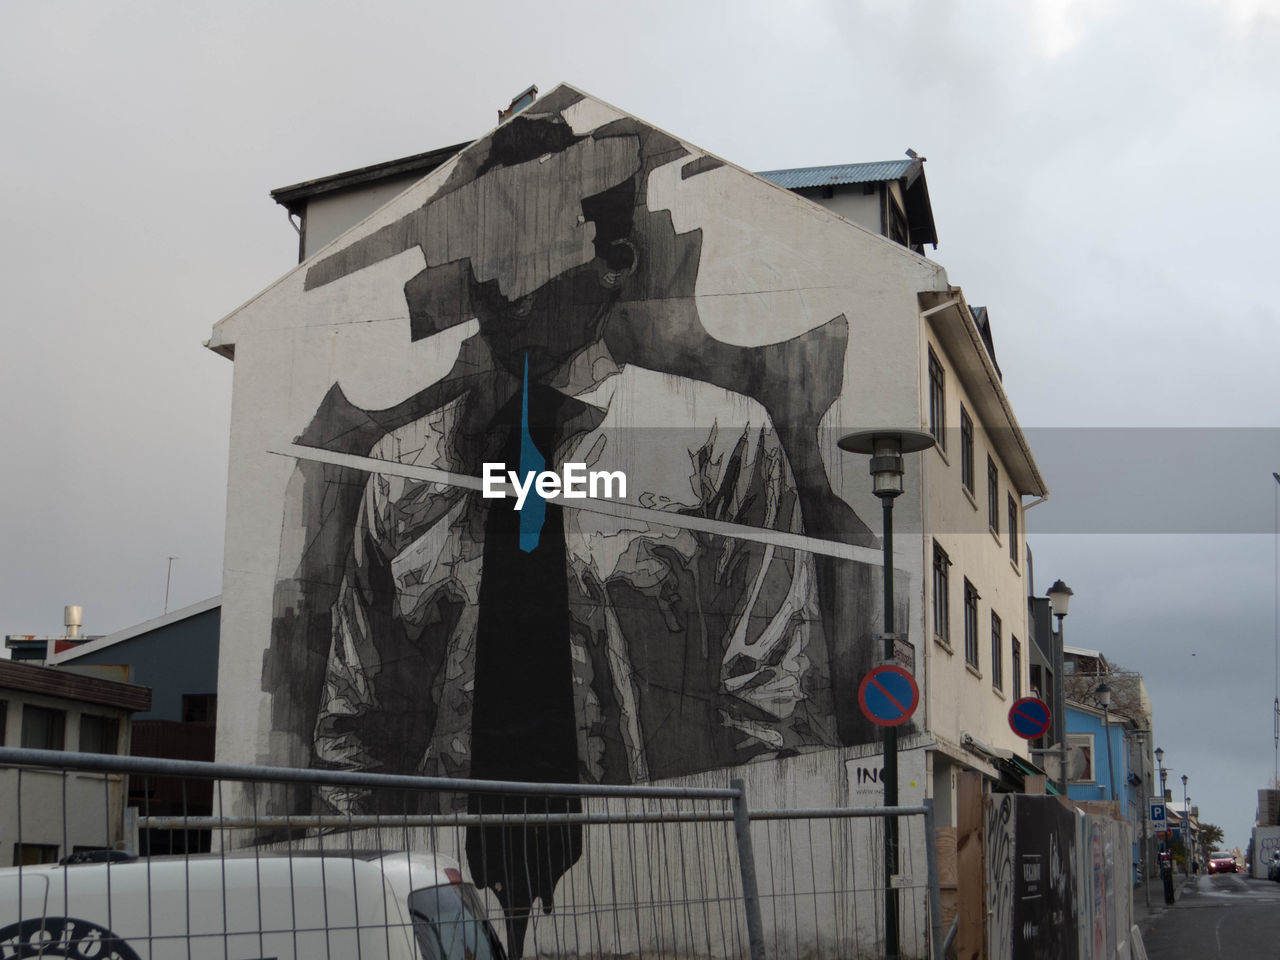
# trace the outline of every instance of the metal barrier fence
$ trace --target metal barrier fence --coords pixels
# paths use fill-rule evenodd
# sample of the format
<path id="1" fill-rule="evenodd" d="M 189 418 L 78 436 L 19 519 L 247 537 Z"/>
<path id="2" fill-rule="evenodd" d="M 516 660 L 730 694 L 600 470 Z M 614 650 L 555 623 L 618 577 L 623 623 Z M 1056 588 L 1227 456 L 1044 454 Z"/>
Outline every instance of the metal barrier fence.
<path id="1" fill-rule="evenodd" d="M 493 956 L 712 958 L 878 957 L 883 955 L 883 826 L 887 814 L 900 818 L 899 887 L 902 957 L 943 957 L 932 806 L 865 809 L 750 810 L 742 781 L 720 788 L 514 783 L 287 769 L 0 748 L 0 854 L 20 869 L 0 869 L 0 957 L 51 956 L 112 958 L 421 957 L 431 960 Z M 460 894 L 447 907 L 437 900 L 446 888 Z M 69 858 L 85 864 L 37 866 Z"/>

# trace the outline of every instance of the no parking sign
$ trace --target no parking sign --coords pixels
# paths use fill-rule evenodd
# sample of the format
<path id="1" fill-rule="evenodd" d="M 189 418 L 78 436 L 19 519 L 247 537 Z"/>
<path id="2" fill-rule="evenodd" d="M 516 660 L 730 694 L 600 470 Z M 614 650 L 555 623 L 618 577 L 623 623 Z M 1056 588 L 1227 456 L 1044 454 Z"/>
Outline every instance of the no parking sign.
<path id="1" fill-rule="evenodd" d="M 1011 728 L 1019 736 L 1028 740 L 1037 738 L 1046 733 L 1050 725 L 1051 714 L 1047 705 L 1036 697 L 1025 697 L 1016 701 L 1011 707 L 1008 717 Z"/>
<path id="2" fill-rule="evenodd" d="M 895 664 L 884 664 L 874 668 L 866 674 L 859 687 L 858 694 L 859 705 L 866 716 L 875 724 L 887 727 L 900 725 L 909 719 L 918 705 L 919 693 L 915 679 L 909 671 Z"/>

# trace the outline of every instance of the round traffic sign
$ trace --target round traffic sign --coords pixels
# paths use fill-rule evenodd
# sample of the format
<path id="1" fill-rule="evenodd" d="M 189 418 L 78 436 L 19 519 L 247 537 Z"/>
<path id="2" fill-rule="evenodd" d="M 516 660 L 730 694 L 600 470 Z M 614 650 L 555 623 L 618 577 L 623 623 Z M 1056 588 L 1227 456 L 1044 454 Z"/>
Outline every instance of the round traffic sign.
<path id="1" fill-rule="evenodd" d="M 1025 697 L 1016 701 L 1010 709 L 1008 717 L 1010 726 L 1015 734 L 1028 740 L 1040 737 L 1048 731 L 1051 719 L 1049 707 L 1037 697 Z"/>
<path id="2" fill-rule="evenodd" d="M 858 689 L 858 702 L 863 712 L 874 724 L 887 727 L 900 725 L 910 718 L 918 705 L 919 693 L 917 684 L 911 673 L 902 667 L 894 664 L 884 664 L 874 668 L 865 675 Z"/>

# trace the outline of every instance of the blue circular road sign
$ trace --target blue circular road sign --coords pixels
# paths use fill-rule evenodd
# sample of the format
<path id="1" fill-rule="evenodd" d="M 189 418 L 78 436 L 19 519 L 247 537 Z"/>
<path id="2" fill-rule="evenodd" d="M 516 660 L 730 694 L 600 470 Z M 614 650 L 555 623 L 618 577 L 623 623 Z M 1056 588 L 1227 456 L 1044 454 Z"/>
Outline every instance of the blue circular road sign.
<path id="1" fill-rule="evenodd" d="M 1034 739 L 1046 733 L 1050 727 L 1051 714 L 1047 705 L 1036 697 L 1025 697 L 1016 701 L 1010 709 L 1008 719 L 1013 732 L 1025 739 Z"/>
<path id="2" fill-rule="evenodd" d="M 858 701 L 863 712 L 874 724 L 887 727 L 900 725 L 910 718 L 918 705 L 919 693 L 917 684 L 912 674 L 902 667 L 892 664 L 876 666 L 864 676 L 858 691 Z"/>

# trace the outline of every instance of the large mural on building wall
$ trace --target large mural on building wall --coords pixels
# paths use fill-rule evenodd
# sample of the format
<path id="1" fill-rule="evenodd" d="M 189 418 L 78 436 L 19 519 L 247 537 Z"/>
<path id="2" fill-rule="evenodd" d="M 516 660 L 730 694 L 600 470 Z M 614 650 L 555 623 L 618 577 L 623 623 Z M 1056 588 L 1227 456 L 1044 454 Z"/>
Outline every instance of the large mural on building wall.
<path id="1" fill-rule="evenodd" d="M 801 334 L 754 346 L 733 345 L 707 332 L 694 290 L 706 262 L 700 228 L 678 228 L 669 209 L 649 209 L 650 178 L 677 165 L 682 181 L 704 176 L 721 165 L 633 118 L 617 117 L 587 129 L 570 121 L 583 96 L 562 87 L 459 155 L 422 206 L 305 265 L 305 297 L 359 282 L 388 259 L 419 250 L 425 266 L 402 287 L 412 341 L 468 330 L 450 370 L 388 408 L 366 409 L 335 382 L 295 440 L 304 451 L 286 495 L 271 637 L 261 682 L 271 698 L 270 762 L 386 772 L 533 781 L 636 783 L 875 739 L 879 734 L 858 712 L 853 690 L 877 656 L 869 641 L 878 615 L 879 567 L 821 543 L 877 548 L 871 528 L 833 491 L 818 428 L 843 389 L 851 326 L 841 314 L 824 317 Z M 485 499 L 474 482 L 491 461 L 522 473 L 572 462 L 626 474 L 627 496 L 619 501 Z M 536 898 L 549 908 L 557 879 L 580 855 L 580 835 L 567 830 L 525 853 L 507 843 L 468 837 L 469 861 L 479 883 L 538 864 L 533 887 L 502 901 L 517 914 Z M 332 791 L 320 799 L 337 811 L 378 811 L 381 799 L 359 791 Z"/>

